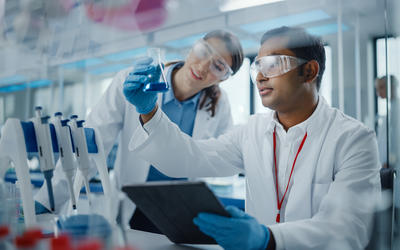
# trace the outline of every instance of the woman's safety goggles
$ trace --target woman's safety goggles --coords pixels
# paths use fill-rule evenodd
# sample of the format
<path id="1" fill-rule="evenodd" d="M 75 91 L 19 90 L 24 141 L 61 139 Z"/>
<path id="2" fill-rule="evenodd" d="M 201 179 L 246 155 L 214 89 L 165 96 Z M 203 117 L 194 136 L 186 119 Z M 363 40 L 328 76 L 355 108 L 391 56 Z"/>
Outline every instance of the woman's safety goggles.
<path id="1" fill-rule="evenodd" d="M 299 58 L 291 56 L 283 55 L 273 55 L 269 56 L 266 56 L 255 59 L 250 68 L 251 79 L 254 84 L 257 84 L 257 79 L 258 73 L 261 73 L 264 77 L 269 78 L 276 77 L 284 74 L 290 71 L 307 62 L 306 60 Z"/>
<path id="2" fill-rule="evenodd" d="M 200 60 L 210 60 L 209 68 L 211 73 L 219 79 L 222 80 L 226 80 L 229 76 L 233 74 L 233 72 L 231 68 L 221 55 L 209 44 L 203 39 L 201 39 L 196 42 L 192 48 L 193 55 L 197 57 Z"/>

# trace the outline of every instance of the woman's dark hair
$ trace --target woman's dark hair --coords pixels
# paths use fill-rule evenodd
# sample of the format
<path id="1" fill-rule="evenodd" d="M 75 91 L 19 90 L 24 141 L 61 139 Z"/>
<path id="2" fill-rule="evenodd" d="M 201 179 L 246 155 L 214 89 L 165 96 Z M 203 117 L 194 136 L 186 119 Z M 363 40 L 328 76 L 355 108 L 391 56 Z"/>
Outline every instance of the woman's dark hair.
<path id="1" fill-rule="evenodd" d="M 206 34 L 203 38 L 205 40 L 212 38 L 216 38 L 224 42 L 226 47 L 230 54 L 232 58 L 232 64 L 231 68 L 234 75 L 238 71 L 242 64 L 244 59 L 243 50 L 239 40 L 236 36 L 231 33 L 227 31 L 221 30 L 215 30 Z M 221 91 L 218 85 L 213 85 L 204 89 L 205 95 L 204 93 L 203 97 L 200 102 L 199 107 L 201 109 L 204 107 L 208 108 L 206 110 L 211 112 L 211 118 L 215 115 L 216 106 L 218 102 L 219 98 L 221 94 Z"/>
<path id="2" fill-rule="evenodd" d="M 312 35 L 308 33 L 305 29 L 298 27 L 292 27 L 282 26 L 282 27 L 270 30 L 265 33 L 264 34 L 261 39 L 261 46 L 268 40 L 272 38 L 279 37 L 287 37 L 289 41 L 285 48 L 292 50 L 297 57 L 304 59 L 308 61 L 315 60 L 319 63 L 319 71 L 316 83 L 318 91 L 320 88 L 322 78 L 325 68 L 325 64 L 326 58 L 324 46 L 321 38 Z"/>

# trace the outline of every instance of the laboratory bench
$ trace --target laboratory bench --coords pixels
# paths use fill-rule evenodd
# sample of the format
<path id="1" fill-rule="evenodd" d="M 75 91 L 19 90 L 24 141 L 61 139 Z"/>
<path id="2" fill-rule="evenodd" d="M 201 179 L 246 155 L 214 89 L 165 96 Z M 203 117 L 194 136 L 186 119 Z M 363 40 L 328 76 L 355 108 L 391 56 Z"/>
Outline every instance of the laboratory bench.
<path id="1" fill-rule="evenodd" d="M 175 244 L 169 240 L 166 236 L 159 234 L 151 233 L 128 229 L 126 233 L 128 244 L 138 250 L 188 250 L 205 249 L 209 249 L 213 250 L 222 249 L 219 245 L 196 245 L 192 244 L 188 245 L 181 245 Z"/>
<path id="2" fill-rule="evenodd" d="M 225 206 L 230 205 L 236 206 L 242 210 L 246 209 L 245 208 L 245 177 L 233 176 L 231 177 L 199 178 L 195 180 L 202 180 L 208 184 L 210 188 Z M 41 187 L 44 182 L 44 178 L 43 174 L 38 170 L 31 170 L 30 172 L 31 182 L 34 188 L 37 189 Z M 90 191 L 95 194 L 99 194 L 103 193 L 102 185 L 99 178 L 96 175 L 90 182 Z M 15 183 L 17 179 L 15 169 L 9 169 L 6 173 L 4 179 L 5 182 Z M 86 193 L 85 187 L 82 187 L 81 191 L 82 195 Z"/>

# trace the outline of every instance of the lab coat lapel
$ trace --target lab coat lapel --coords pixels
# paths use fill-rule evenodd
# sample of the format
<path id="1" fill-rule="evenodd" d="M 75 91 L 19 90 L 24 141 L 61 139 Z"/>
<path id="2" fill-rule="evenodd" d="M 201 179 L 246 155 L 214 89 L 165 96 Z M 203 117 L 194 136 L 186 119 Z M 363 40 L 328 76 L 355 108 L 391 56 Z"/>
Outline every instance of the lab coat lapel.
<path id="1" fill-rule="evenodd" d="M 268 129 L 271 125 L 264 126 L 269 122 L 272 122 L 270 117 L 267 114 L 265 118 L 265 123 L 261 123 L 255 124 L 255 127 L 249 127 L 248 134 L 249 136 L 245 140 L 243 147 L 244 166 L 246 166 L 246 212 L 256 217 L 264 225 L 275 224 L 277 209 L 277 204 L 275 186 L 273 162 L 272 131 Z M 257 191 L 252 193 L 251 190 Z"/>
<path id="2" fill-rule="evenodd" d="M 213 122 L 217 122 L 216 119 L 211 119 L 210 112 L 206 111 L 203 107 L 203 109 L 197 109 L 197 113 L 196 113 L 192 136 L 195 139 L 202 139 L 212 137 L 214 136 L 213 131 L 210 131 L 210 124 Z M 163 93 L 158 93 L 158 97 L 157 102 L 159 107 L 162 107 L 163 101 Z M 204 92 L 203 92 L 199 99 L 200 102 L 203 97 L 204 93 Z"/>
<path id="3" fill-rule="evenodd" d="M 195 139 L 202 139 L 212 137 L 213 135 L 210 130 L 210 125 L 208 125 L 216 119 L 211 119 L 210 113 L 205 110 L 204 108 L 200 109 L 198 108 L 194 123 L 193 131 L 191 136 Z M 204 95 L 204 91 L 199 99 L 199 102 L 198 107 Z"/>
<path id="4" fill-rule="evenodd" d="M 313 176 L 316 165 L 316 159 L 317 155 L 308 153 L 306 152 L 310 152 L 311 143 L 314 143 L 309 136 L 304 145 L 301 153 L 299 154 L 292 179 L 292 184 L 290 189 L 287 195 L 286 206 L 285 212 L 284 221 L 291 221 L 303 219 L 311 217 L 311 209 L 312 203 L 311 196 L 312 192 L 311 192 Z"/>
<path id="5" fill-rule="evenodd" d="M 316 190 L 314 189 L 320 184 L 315 181 L 319 179 L 317 175 L 321 172 L 316 168 L 324 168 L 328 167 L 330 163 L 320 159 L 321 152 L 325 138 L 331 123 L 327 108 L 328 106 L 323 98 L 320 97 L 321 106 L 316 118 L 307 125 L 307 132 L 308 136 L 301 153 L 299 154 L 294 172 L 292 187 L 288 195 L 285 214 L 285 221 L 293 221 L 312 217 L 313 211 L 313 196 Z"/>
<path id="6" fill-rule="evenodd" d="M 266 193 L 266 197 L 271 197 L 271 200 L 268 201 L 270 205 L 267 209 L 271 211 L 266 212 L 266 215 L 269 215 L 268 221 L 272 221 L 274 223 L 276 220 L 277 209 L 276 188 L 274 168 L 273 141 L 273 131 L 269 129 L 269 131 L 265 133 L 264 145 L 263 148 L 266 149 L 264 152 L 262 161 L 265 165 L 264 169 L 265 169 L 264 173 L 265 179 L 268 184 L 267 190 L 263 191 Z M 273 124 L 270 125 L 273 126 Z"/>

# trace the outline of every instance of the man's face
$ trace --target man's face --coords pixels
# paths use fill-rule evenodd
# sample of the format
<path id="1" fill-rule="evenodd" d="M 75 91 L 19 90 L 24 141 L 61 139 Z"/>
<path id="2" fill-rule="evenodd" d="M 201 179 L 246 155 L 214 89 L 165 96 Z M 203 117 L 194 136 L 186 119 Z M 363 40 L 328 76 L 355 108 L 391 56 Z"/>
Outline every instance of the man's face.
<path id="1" fill-rule="evenodd" d="M 304 77 L 299 72 L 302 67 L 298 67 L 280 76 L 268 78 L 263 76 L 260 72 L 257 76 L 257 85 L 262 102 L 264 106 L 279 112 L 289 112 L 294 109 L 303 100 L 304 86 Z M 288 38 L 284 37 L 277 37 L 266 40 L 261 47 L 258 54 L 258 57 L 273 55 L 280 55 L 297 56 L 293 53 L 294 52 L 284 47 L 288 44 Z"/>
<path id="2" fill-rule="evenodd" d="M 387 91 L 386 87 L 386 83 L 385 79 L 377 79 L 376 81 L 375 88 L 376 86 L 376 91 L 378 96 L 384 99 L 386 99 L 386 93 L 387 95 L 386 91 Z"/>

